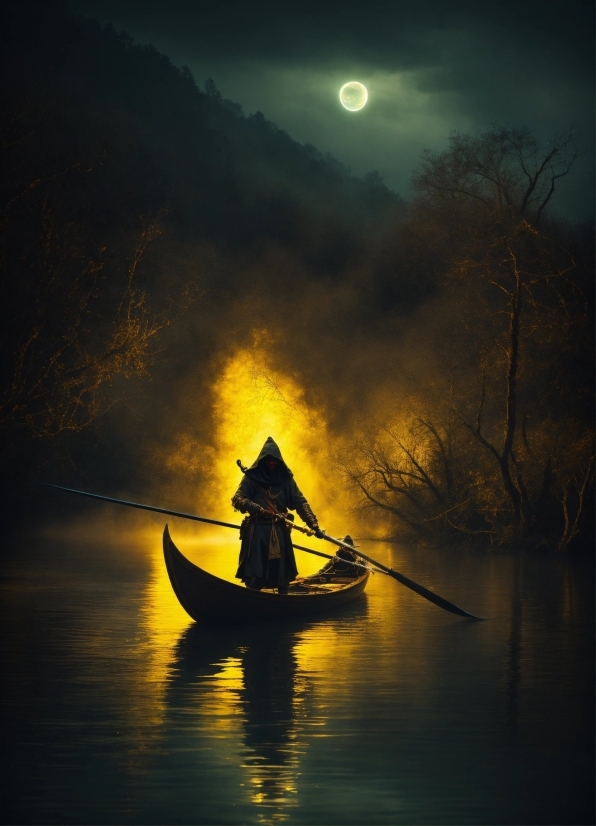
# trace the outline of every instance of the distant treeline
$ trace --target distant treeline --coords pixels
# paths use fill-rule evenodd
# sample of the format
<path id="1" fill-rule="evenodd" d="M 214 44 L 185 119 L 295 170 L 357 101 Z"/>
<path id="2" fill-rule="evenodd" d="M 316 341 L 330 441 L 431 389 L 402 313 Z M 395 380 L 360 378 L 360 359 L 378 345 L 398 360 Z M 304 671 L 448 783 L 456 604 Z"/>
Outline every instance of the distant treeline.
<path id="1" fill-rule="evenodd" d="M 389 514 L 397 529 L 424 541 L 467 540 L 563 549 L 586 546 L 593 522 L 593 234 L 588 226 L 570 226 L 553 215 L 558 177 L 572 173 L 577 141 L 571 131 L 542 146 L 525 128 L 495 129 L 477 136 L 454 135 L 445 153 L 425 155 L 413 178 L 417 198 L 406 204 L 373 172 L 360 180 L 332 157 L 297 143 L 259 113 L 246 117 L 238 105 L 223 99 L 210 79 L 200 89 L 188 69 L 178 68 L 151 46 L 139 46 L 127 35 L 75 15 L 58 3 L 6 2 L 1 5 L 2 71 L 1 285 L 2 389 L 0 412 L 4 507 L 15 514 L 45 473 L 111 488 L 141 487 L 148 468 L 143 443 L 164 440 L 167 430 L 193 420 L 196 435 L 209 438 L 208 386 L 220 356 L 260 327 L 273 331 L 278 365 L 299 376 L 311 401 L 327 409 L 331 429 L 350 447 L 337 467 L 362 503 Z M 199 387 L 197 408 L 180 413 L 174 401 L 184 385 Z"/>

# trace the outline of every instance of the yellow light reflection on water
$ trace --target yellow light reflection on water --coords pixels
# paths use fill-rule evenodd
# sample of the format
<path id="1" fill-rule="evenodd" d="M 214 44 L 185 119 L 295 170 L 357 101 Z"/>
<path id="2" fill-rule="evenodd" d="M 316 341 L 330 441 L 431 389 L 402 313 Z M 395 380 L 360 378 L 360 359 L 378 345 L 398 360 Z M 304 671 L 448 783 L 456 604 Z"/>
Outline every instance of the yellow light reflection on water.
<path id="1" fill-rule="evenodd" d="M 257 808 L 257 822 L 281 822 L 288 819 L 290 810 L 297 805 L 298 782 L 301 756 L 306 747 L 302 734 L 303 722 L 306 717 L 305 698 L 308 693 L 308 678 L 299 670 L 295 654 L 297 636 L 291 633 L 272 642 L 263 628 L 260 635 L 252 630 L 248 644 L 235 646 L 233 655 L 223 656 L 215 662 L 215 671 L 204 677 L 199 676 L 194 684 L 193 727 L 216 742 L 213 758 L 235 761 L 241 773 L 240 796 Z M 243 639 L 243 630 L 238 629 L 238 643 Z"/>
<path id="2" fill-rule="evenodd" d="M 306 719 L 312 735 L 309 673 L 325 673 L 334 661 L 333 673 L 337 675 L 338 662 L 348 670 L 356 641 L 346 632 L 330 626 L 324 634 L 304 630 L 285 641 L 275 652 L 253 640 L 246 648 L 239 647 L 215 662 L 216 670 L 196 684 L 196 702 L 192 711 L 197 725 L 217 741 L 216 751 L 235 761 L 244 779 L 242 794 L 255 805 L 262 822 L 284 821 L 297 801 L 301 756 L 304 752 Z M 226 360 L 212 389 L 214 430 L 210 448 L 181 438 L 178 452 L 170 458 L 170 468 L 188 471 L 188 461 L 198 462 L 208 481 L 198 496 L 200 514 L 239 524 L 243 516 L 233 511 L 230 501 L 242 478 L 235 459 L 251 466 L 267 437 L 272 435 L 322 525 L 333 535 L 357 531 L 343 480 L 334 469 L 333 454 L 341 442 L 330 433 L 323 411 L 309 404 L 297 378 L 276 370 L 268 354 L 271 344 L 265 333 L 258 333 L 250 346 L 239 349 Z M 176 653 L 191 620 L 179 605 L 171 587 L 163 559 L 160 527 L 156 524 L 143 538 L 150 550 L 151 574 L 143 596 L 142 614 L 149 658 L 146 683 L 152 687 L 152 722 L 158 724 L 166 712 L 168 682 L 176 679 Z M 239 540 L 236 532 L 170 518 L 170 532 L 175 543 L 188 559 L 219 577 L 233 581 L 238 561 Z M 322 567 L 322 559 L 296 552 L 300 574 L 308 574 Z M 332 547 L 295 533 L 294 542 L 333 553 Z M 278 709 L 278 716 L 269 724 L 260 717 L 264 707 Z M 325 711 L 317 713 L 317 737 L 325 734 Z"/>
<path id="3" fill-rule="evenodd" d="M 244 777 L 241 794 L 258 808 L 258 822 L 284 822 L 297 802 L 300 757 L 305 747 L 301 733 L 301 723 L 307 716 L 305 701 L 309 685 L 296 657 L 299 637 L 293 637 L 273 652 L 268 645 L 252 641 L 249 647 L 239 646 L 233 654 L 217 661 L 215 672 L 199 682 L 193 710 L 193 726 L 209 733 L 229 759 L 235 760 Z M 137 535 L 151 550 L 152 571 L 145 590 L 142 608 L 142 623 L 146 636 L 145 702 L 138 708 L 139 716 L 147 729 L 145 740 L 156 737 L 167 713 L 167 694 L 169 680 L 175 679 L 177 645 L 191 621 L 179 605 L 170 585 L 161 549 L 154 530 Z M 224 539 L 210 528 L 194 531 L 178 523 L 170 528 L 180 548 L 189 559 L 230 580 L 236 568 L 237 542 Z M 266 706 L 281 709 L 281 717 L 259 734 L 263 721 L 260 717 L 263 689 Z M 271 673 L 274 679 L 266 681 L 262 690 L 259 681 L 263 675 Z M 242 639 L 242 629 L 239 629 L 239 643 Z"/>
<path id="4" fill-rule="evenodd" d="M 165 565 L 160 539 L 152 531 L 150 537 L 146 534 L 146 540 L 151 552 L 151 574 L 145 592 L 142 608 L 143 626 L 148 638 L 151 655 L 151 667 L 147 678 L 163 690 L 172 658 L 173 649 L 182 631 L 187 627 L 191 620 L 179 603 L 172 589 Z"/>

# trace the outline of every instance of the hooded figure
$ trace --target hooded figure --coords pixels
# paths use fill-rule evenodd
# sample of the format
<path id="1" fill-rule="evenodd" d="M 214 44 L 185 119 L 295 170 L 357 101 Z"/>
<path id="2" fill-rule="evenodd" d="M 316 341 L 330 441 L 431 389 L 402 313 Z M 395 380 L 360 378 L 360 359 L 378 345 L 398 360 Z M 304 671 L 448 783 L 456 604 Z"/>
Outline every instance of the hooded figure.
<path id="1" fill-rule="evenodd" d="M 288 584 L 298 575 L 289 528 L 281 521 L 275 521 L 273 517 L 275 513 L 287 514 L 288 509 L 294 510 L 309 527 L 322 535 L 317 520 L 306 499 L 297 486 L 292 473 L 283 460 L 278 446 L 272 438 L 268 437 L 257 459 L 246 472 L 240 485 L 232 500 L 233 507 L 240 512 L 249 514 L 242 526 L 240 559 L 236 577 L 244 581 L 248 587 L 259 589 L 264 587 L 277 588 L 280 593 L 287 592 Z"/>

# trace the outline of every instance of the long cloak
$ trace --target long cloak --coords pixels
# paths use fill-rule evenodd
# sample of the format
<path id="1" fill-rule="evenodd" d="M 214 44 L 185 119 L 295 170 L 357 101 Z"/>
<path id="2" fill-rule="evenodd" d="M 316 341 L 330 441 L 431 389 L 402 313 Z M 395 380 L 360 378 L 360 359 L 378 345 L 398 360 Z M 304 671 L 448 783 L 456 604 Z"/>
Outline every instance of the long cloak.
<path id="1" fill-rule="evenodd" d="M 243 532 L 238 569 L 236 577 L 246 582 L 254 577 L 265 581 L 268 587 L 284 587 L 295 578 L 298 573 L 289 529 L 282 523 L 259 519 L 248 523 Z M 280 512 L 299 509 L 308 502 L 299 489 L 290 470 L 283 459 L 279 448 L 273 439 L 269 436 L 256 460 L 246 473 L 232 501 L 236 508 L 239 496 L 268 509 L 271 500 Z M 277 530 L 280 554 L 279 559 L 270 559 L 271 535 L 272 530 Z M 276 474 L 271 474 L 264 464 L 266 457 L 276 458 L 279 463 Z M 263 494 L 262 489 L 266 492 L 267 500 Z"/>

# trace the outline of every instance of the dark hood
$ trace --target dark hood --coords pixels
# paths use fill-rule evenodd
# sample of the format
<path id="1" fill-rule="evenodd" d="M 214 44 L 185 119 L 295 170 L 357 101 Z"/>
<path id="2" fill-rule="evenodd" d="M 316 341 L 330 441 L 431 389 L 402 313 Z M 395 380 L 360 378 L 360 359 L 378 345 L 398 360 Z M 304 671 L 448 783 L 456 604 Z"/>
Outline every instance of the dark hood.
<path id="1" fill-rule="evenodd" d="M 247 471 L 247 475 L 255 481 L 266 485 L 277 484 L 283 484 L 287 479 L 293 475 L 283 459 L 280 449 L 274 440 L 270 437 L 268 437 L 261 450 L 257 458 Z M 266 456 L 273 457 L 281 463 L 274 477 L 269 472 L 262 463 Z"/>

